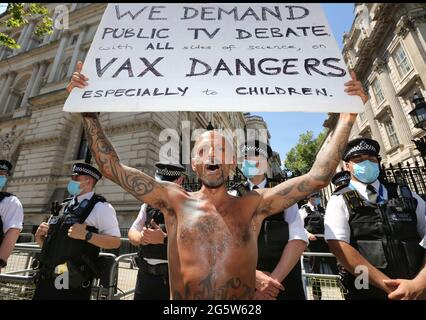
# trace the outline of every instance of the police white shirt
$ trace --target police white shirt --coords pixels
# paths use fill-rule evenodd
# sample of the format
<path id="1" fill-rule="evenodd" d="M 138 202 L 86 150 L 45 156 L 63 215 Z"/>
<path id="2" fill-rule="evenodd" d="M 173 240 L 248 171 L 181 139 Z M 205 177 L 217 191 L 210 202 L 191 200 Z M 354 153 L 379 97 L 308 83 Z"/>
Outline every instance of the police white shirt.
<path id="1" fill-rule="evenodd" d="M 305 207 L 301 207 L 299 210 L 299 213 L 303 221 L 308 215 L 308 213 Z M 306 205 L 307 206 L 314 212 L 318 210 L 318 208 L 310 203 L 311 202 L 307 202 Z"/>
<path id="2" fill-rule="evenodd" d="M 299 214 L 299 209 L 297 203 L 284 210 L 283 215 L 283 219 L 288 223 L 289 231 L 289 241 L 294 240 L 302 240 L 307 243 L 309 243 L 308 239 L 307 234 L 304 228 L 304 223 Z M 267 179 L 265 179 L 256 186 L 260 189 L 266 188 L 267 183 Z M 253 190 L 254 184 L 248 179 L 250 190 Z"/>
<path id="3" fill-rule="evenodd" d="M 299 214 L 302 220 L 302 221 L 304 225 L 304 219 L 308 216 L 308 212 L 307 212 L 306 208 L 302 207 L 299 210 Z M 311 202 L 307 202 L 306 206 L 307 206 L 314 212 L 318 210 L 318 208 L 310 203 Z M 314 234 L 317 236 L 324 236 L 321 234 Z M 306 230 L 305 228 L 306 232 L 309 232 Z"/>
<path id="4" fill-rule="evenodd" d="M 325 240 L 341 240 L 350 243 L 349 211 L 344 200 L 343 195 L 332 195 L 326 207 L 325 222 Z M 414 192 L 412 192 L 413 197 L 417 200 L 416 217 L 417 215 L 417 230 L 420 237 L 423 238 L 426 234 L 426 227 L 425 210 L 426 206 L 424 200 L 419 195 Z M 351 180 L 351 184 L 360 195 L 363 198 L 368 201 L 367 186 L 368 185 L 355 180 Z M 379 192 L 380 182 L 377 180 L 370 184 Z M 383 185 L 383 199 L 387 201 L 388 197 L 386 188 Z M 426 248 L 426 240 L 421 245 Z"/>
<path id="5" fill-rule="evenodd" d="M 18 229 L 21 231 L 23 227 L 23 208 L 21 203 L 16 196 L 10 196 L 3 199 L 0 203 L 0 217 L 3 224 L 3 233 L 5 234 L 9 229 L 14 228 Z"/>
<path id="6" fill-rule="evenodd" d="M 112 205 L 106 202 L 97 202 L 90 214 L 89 214 L 85 222 L 88 225 L 97 228 L 99 234 L 113 236 L 117 237 L 121 237 L 119 226 L 116 215 L 116 212 Z M 77 201 L 80 203 L 85 199 L 90 200 L 94 194 L 94 192 L 90 192 L 84 194 L 77 197 Z M 72 205 L 75 200 L 75 197 L 71 202 Z"/>
<path id="7" fill-rule="evenodd" d="M 133 223 L 131 227 L 131 229 L 135 230 L 141 233 L 145 225 L 147 212 L 146 214 L 146 211 L 148 206 L 145 202 L 141 207 L 141 208 L 137 217 Z M 167 263 L 167 260 L 159 259 L 148 258 L 144 258 L 149 264 L 154 265 L 161 263 Z"/>

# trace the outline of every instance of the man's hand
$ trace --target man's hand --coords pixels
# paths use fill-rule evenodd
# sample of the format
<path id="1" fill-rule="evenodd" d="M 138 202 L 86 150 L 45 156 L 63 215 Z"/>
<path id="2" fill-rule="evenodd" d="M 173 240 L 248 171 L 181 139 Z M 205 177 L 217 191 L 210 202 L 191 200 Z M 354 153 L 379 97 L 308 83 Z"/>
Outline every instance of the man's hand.
<path id="1" fill-rule="evenodd" d="M 154 228 L 148 228 L 144 227 L 142 232 L 140 233 L 142 234 L 141 243 L 142 245 L 153 244 L 163 244 L 164 242 L 164 238 L 168 235 L 153 221 L 155 220 L 151 220 L 151 226 Z"/>
<path id="2" fill-rule="evenodd" d="M 82 224 L 78 223 L 76 223 L 68 229 L 68 236 L 71 238 L 79 240 L 85 240 L 85 238 L 87 231 L 86 229 L 87 225 L 86 223 Z"/>
<path id="3" fill-rule="evenodd" d="M 40 224 L 35 234 L 35 238 L 37 242 L 43 242 L 44 240 L 47 236 L 49 228 L 49 224 L 45 222 L 44 222 Z"/>
<path id="4" fill-rule="evenodd" d="M 398 279 L 392 279 L 388 280 L 383 280 L 385 284 L 391 292 L 387 295 L 390 300 L 409 300 L 426 299 L 426 293 L 425 288 L 418 284 L 416 280 Z"/>
<path id="5" fill-rule="evenodd" d="M 69 93 L 70 92 L 72 91 L 74 87 L 77 87 L 83 89 L 88 85 L 88 81 L 89 79 L 84 75 L 81 72 L 83 65 L 81 61 L 77 62 L 76 70 L 73 74 L 70 82 L 67 86 L 66 89 Z"/>
<path id="6" fill-rule="evenodd" d="M 268 272 L 264 272 L 257 270 L 256 271 L 256 291 L 257 291 L 264 296 L 267 296 L 273 299 L 275 299 L 281 290 L 284 291 L 284 288 L 280 282 L 275 279 L 272 278 Z"/>
<path id="7" fill-rule="evenodd" d="M 308 232 L 308 237 L 309 241 L 316 241 L 317 239 L 315 235 L 311 233 Z"/>
<path id="8" fill-rule="evenodd" d="M 356 75 L 354 71 L 351 71 L 350 73 L 352 80 L 349 81 L 344 84 L 346 87 L 344 91 L 349 95 L 358 95 L 361 99 L 364 105 L 368 100 L 368 96 L 365 92 L 363 86 L 361 82 L 357 80 Z"/>

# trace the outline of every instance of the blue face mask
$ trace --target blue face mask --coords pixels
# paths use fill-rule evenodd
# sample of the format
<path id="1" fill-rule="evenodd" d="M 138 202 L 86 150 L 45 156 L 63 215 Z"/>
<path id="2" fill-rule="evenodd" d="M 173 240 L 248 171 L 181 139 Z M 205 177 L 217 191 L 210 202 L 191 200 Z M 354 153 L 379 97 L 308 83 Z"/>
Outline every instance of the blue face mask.
<path id="1" fill-rule="evenodd" d="M 368 184 L 373 182 L 378 178 L 380 171 L 379 164 L 373 162 L 369 160 L 364 161 L 353 165 L 354 176 L 360 181 Z"/>
<path id="2" fill-rule="evenodd" d="M 6 185 L 7 181 L 7 177 L 2 175 L 0 177 L 0 189 L 4 187 Z"/>
<path id="3" fill-rule="evenodd" d="M 314 198 L 314 204 L 315 206 L 319 206 L 321 203 L 321 202 L 320 198 Z"/>
<path id="4" fill-rule="evenodd" d="M 80 182 L 71 180 L 73 181 L 71 181 L 69 182 L 67 188 L 69 193 L 74 196 L 78 196 L 81 192 L 80 186 Z"/>
<path id="5" fill-rule="evenodd" d="M 248 160 L 244 160 L 242 167 L 242 171 L 245 177 L 250 178 L 252 178 L 260 173 L 257 167 L 256 166 L 257 161 Z"/>

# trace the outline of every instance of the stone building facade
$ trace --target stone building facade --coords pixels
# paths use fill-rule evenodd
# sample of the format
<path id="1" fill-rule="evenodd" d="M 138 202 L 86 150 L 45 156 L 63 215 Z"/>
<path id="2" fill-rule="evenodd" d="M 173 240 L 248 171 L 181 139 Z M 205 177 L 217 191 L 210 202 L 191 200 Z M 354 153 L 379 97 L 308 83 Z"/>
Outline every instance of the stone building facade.
<path id="1" fill-rule="evenodd" d="M 37 225 L 48 217 L 51 202 L 61 200 L 68 195 L 66 189 L 72 164 L 77 161 L 84 161 L 87 153 L 87 144 L 84 137 L 80 115 L 61 111 L 67 96 L 65 88 L 74 70 L 77 61 L 85 58 L 105 8 L 106 3 L 48 3 L 51 14 L 55 19 L 55 9 L 59 5 L 66 5 L 69 11 L 69 29 L 63 30 L 55 29 L 54 33 L 41 38 L 34 35 L 35 20 L 10 34 L 21 45 L 21 49 L 13 50 L 0 48 L 0 157 L 8 159 L 14 166 L 12 175 L 8 182 L 7 191 L 16 194 L 23 204 L 25 215 L 24 225 Z M 210 122 L 217 129 L 227 129 L 246 128 L 246 120 L 243 113 L 207 112 L 142 112 L 140 113 L 105 113 L 100 115 L 101 122 L 124 164 L 140 169 L 150 175 L 154 175 L 154 165 L 159 159 L 159 151 L 162 145 L 158 138 L 161 131 L 166 128 L 174 129 L 182 135 L 182 123 L 189 123 L 191 131 L 200 128 L 206 128 Z M 141 204 L 115 184 L 105 178 L 97 184 L 96 191 L 106 197 L 116 209 L 121 227 L 129 227 L 139 210 Z M 189 175 L 193 174 L 187 164 L 187 171 Z M 0 19 L 6 18 L 4 13 Z"/>
<path id="2" fill-rule="evenodd" d="M 423 130 L 415 128 L 409 112 L 415 108 L 412 102 L 414 93 L 419 93 L 426 97 L 426 5 L 421 3 L 356 3 L 354 8 L 355 19 L 349 32 L 344 35 L 343 57 L 347 65 L 356 72 L 358 79 L 362 81 L 370 98 L 365 107 L 365 111 L 359 115 L 351 133 L 351 138 L 358 136 L 368 137 L 377 140 L 381 147 L 381 156 L 385 165 L 410 162 L 421 159 L 412 139 L 422 138 L 426 134 Z M 336 123 L 337 115 L 330 115 L 323 125 L 332 131 Z"/>

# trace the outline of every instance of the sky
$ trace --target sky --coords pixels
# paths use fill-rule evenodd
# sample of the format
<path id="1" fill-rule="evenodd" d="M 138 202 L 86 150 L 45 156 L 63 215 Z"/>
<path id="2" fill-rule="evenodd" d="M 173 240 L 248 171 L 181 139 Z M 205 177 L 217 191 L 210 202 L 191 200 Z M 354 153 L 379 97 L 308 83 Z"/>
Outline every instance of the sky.
<path id="1" fill-rule="evenodd" d="M 327 113 L 313 113 L 291 112 L 280 113 L 276 112 L 269 112 L 267 113 L 251 113 L 263 117 L 267 124 L 271 135 L 271 147 L 280 154 L 281 160 L 284 161 L 289 150 L 296 145 L 300 134 L 309 130 L 313 131 L 316 137 L 323 129 L 322 124 L 327 117 Z M 327 3 L 322 5 L 333 33 L 341 50 L 343 46 L 342 41 L 344 32 L 349 30 L 354 19 L 354 3 Z M 0 3 L 0 14 L 6 9 L 6 3 Z"/>
<path id="2" fill-rule="evenodd" d="M 327 113 L 281 112 L 266 112 L 264 113 L 250 113 L 262 116 L 267 123 L 271 136 L 270 142 L 272 149 L 280 154 L 281 161 L 285 160 L 287 152 L 296 145 L 300 134 L 309 130 L 313 131 L 315 137 L 325 128 L 321 125 L 327 117 Z M 342 41 L 344 32 L 350 30 L 354 17 L 354 3 L 334 3 L 332 4 L 322 4 L 330 26 L 338 44 L 341 50 L 343 47 Z"/>

